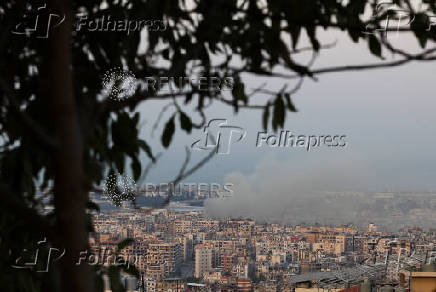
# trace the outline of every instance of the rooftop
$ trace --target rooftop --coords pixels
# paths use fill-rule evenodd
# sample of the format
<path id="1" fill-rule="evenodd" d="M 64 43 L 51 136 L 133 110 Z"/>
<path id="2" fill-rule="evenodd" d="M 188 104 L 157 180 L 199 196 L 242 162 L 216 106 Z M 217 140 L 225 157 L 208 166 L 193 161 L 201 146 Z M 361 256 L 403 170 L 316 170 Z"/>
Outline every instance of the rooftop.
<path id="1" fill-rule="evenodd" d="M 436 272 L 412 272 L 411 275 L 413 277 L 435 277 L 436 279 Z"/>

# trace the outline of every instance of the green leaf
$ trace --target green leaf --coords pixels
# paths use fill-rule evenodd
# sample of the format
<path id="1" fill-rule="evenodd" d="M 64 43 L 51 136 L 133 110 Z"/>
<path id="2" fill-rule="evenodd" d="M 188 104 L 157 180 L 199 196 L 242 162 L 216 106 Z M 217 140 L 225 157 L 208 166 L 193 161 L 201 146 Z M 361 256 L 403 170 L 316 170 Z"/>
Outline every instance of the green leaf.
<path id="1" fill-rule="evenodd" d="M 426 46 L 428 39 L 427 34 L 425 33 L 419 33 L 419 34 L 415 32 L 421 47 L 422 48 L 424 49 Z"/>
<path id="2" fill-rule="evenodd" d="M 94 272 L 95 277 L 94 275 L 95 283 L 95 287 L 97 292 L 104 292 L 104 281 L 102 275 L 95 273 Z"/>
<path id="3" fill-rule="evenodd" d="M 312 25 L 308 25 L 310 26 L 306 26 L 307 35 L 308 35 L 313 48 L 316 52 L 319 51 L 320 47 L 319 41 L 316 38 L 316 26 Z"/>
<path id="4" fill-rule="evenodd" d="M 96 210 L 94 211 L 100 212 L 100 208 L 99 205 L 92 201 L 88 201 L 86 205 L 87 209 L 92 210 Z"/>
<path id="5" fill-rule="evenodd" d="M 361 32 L 353 28 L 349 28 L 348 31 L 348 33 L 350 37 L 354 43 L 358 43 L 359 39 L 359 38 L 362 34 Z"/>
<path id="6" fill-rule="evenodd" d="M 180 120 L 181 128 L 186 131 L 186 132 L 191 133 L 192 127 L 192 122 L 190 118 L 182 111 L 180 111 Z"/>
<path id="7" fill-rule="evenodd" d="M 184 103 L 184 104 L 188 104 L 192 99 L 193 95 L 192 93 L 188 93 L 187 95 L 186 93 L 186 97 Z"/>
<path id="8" fill-rule="evenodd" d="M 138 123 L 139 122 L 140 116 L 139 112 L 136 112 L 133 117 L 133 124 L 136 126 Z"/>
<path id="9" fill-rule="evenodd" d="M 290 95 L 291 94 L 285 93 L 284 96 L 286 100 L 288 109 L 292 112 L 298 112 L 298 111 L 292 102 Z"/>
<path id="10" fill-rule="evenodd" d="M 175 122 L 174 120 L 175 116 L 173 115 L 167 122 L 164 129 L 161 139 L 162 145 L 166 148 L 168 147 L 171 142 L 172 139 L 175 131 Z"/>
<path id="11" fill-rule="evenodd" d="M 119 252 L 134 242 L 134 239 L 130 238 L 127 238 L 118 243 L 117 247 L 117 251 Z"/>
<path id="12" fill-rule="evenodd" d="M 279 127 L 283 127 L 285 119 L 285 106 L 280 94 L 278 94 L 275 100 L 274 105 L 274 109 L 272 125 L 275 132 Z"/>
<path id="13" fill-rule="evenodd" d="M 232 90 L 232 94 L 236 103 L 240 100 L 243 101 L 244 104 L 247 104 L 248 100 L 248 99 L 245 93 L 245 84 L 243 83 L 239 80 L 235 80 L 235 82 L 234 86 Z"/>
<path id="14" fill-rule="evenodd" d="M 269 105 L 270 104 L 266 105 L 264 110 L 262 120 L 263 118 L 263 129 L 266 131 L 268 127 L 269 111 Z"/>
<path id="15" fill-rule="evenodd" d="M 292 24 L 290 22 L 289 26 L 289 30 L 291 37 L 292 41 L 292 45 L 293 49 L 295 49 L 297 45 L 300 36 L 301 30 L 301 26 Z"/>
<path id="16" fill-rule="evenodd" d="M 95 232 L 94 227 L 94 223 L 93 225 L 91 214 L 86 213 L 88 214 L 85 215 L 86 230 L 90 233 Z"/>
<path id="17" fill-rule="evenodd" d="M 369 35 L 369 48 L 371 53 L 376 56 L 381 57 L 381 45 L 377 38 L 373 35 Z"/>
<path id="18" fill-rule="evenodd" d="M 113 156 L 115 164 L 119 173 L 123 173 L 124 172 L 124 168 L 125 164 L 124 165 L 125 160 L 125 156 L 119 151 L 114 150 L 113 152 L 114 158 Z"/>
<path id="19" fill-rule="evenodd" d="M 110 281 L 110 287 L 113 292 L 123 292 L 126 290 L 125 289 L 121 282 L 120 268 L 117 266 L 110 266 L 108 270 L 108 274 Z"/>
<path id="20" fill-rule="evenodd" d="M 121 266 L 123 270 L 124 271 L 129 274 L 134 276 L 138 278 L 140 277 L 140 273 L 138 269 L 131 263 L 128 264 L 130 265 L 123 265 Z"/>
<path id="21" fill-rule="evenodd" d="M 414 33 L 421 47 L 421 48 L 425 48 L 428 40 L 429 34 L 426 30 L 430 25 L 430 21 L 427 15 L 423 13 L 420 13 L 416 14 L 415 19 L 410 25 L 410 26 Z"/>
<path id="22" fill-rule="evenodd" d="M 169 60 L 169 49 L 167 48 L 162 51 L 162 56 L 165 60 Z"/>
<path id="23" fill-rule="evenodd" d="M 133 172 L 134 180 L 136 181 L 140 178 L 141 172 L 141 165 L 137 157 L 133 157 L 132 159 L 131 166 Z"/>
<path id="24" fill-rule="evenodd" d="M 145 140 L 143 140 L 139 139 L 138 141 L 139 147 L 141 147 L 150 159 L 154 162 L 155 162 L 155 158 L 152 153 L 151 147 L 147 144 Z"/>
<path id="25" fill-rule="evenodd" d="M 138 151 L 137 138 L 138 135 L 137 124 L 139 120 L 139 114 L 135 114 L 132 118 L 126 113 L 122 113 L 118 113 L 117 120 L 113 122 L 111 126 L 112 133 L 113 148 L 116 148 L 116 152 L 128 153 L 132 154 Z"/>

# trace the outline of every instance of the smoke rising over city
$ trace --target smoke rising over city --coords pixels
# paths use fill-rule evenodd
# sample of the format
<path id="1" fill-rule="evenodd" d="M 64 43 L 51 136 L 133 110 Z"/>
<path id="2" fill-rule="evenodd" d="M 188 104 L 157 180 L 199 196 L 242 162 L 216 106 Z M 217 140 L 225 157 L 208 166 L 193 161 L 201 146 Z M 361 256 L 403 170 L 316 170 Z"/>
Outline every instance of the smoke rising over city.
<path id="1" fill-rule="evenodd" d="M 207 200 L 205 204 L 206 211 L 209 215 L 217 217 L 244 217 L 251 218 L 261 221 L 270 221 L 295 224 L 305 223 L 312 224 L 316 223 L 325 224 L 352 224 L 364 226 L 373 221 L 388 229 L 395 229 L 408 225 L 418 224 L 428 226 L 435 224 L 435 220 L 431 218 L 436 202 L 435 196 L 427 192 L 418 194 L 414 192 L 388 192 L 377 182 L 384 179 L 370 168 L 370 164 L 360 157 L 347 157 L 347 160 L 338 160 L 326 161 L 302 170 L 298 165 L 287 162 L 281 162 L 274 158 L 267 159 L 260 163 L 252 174 L 246 175 L 239 172 L 231 173 L 225 178 L 226 182 L 233 183 L 234 196 L 229 198 L 211 199 Z"/>

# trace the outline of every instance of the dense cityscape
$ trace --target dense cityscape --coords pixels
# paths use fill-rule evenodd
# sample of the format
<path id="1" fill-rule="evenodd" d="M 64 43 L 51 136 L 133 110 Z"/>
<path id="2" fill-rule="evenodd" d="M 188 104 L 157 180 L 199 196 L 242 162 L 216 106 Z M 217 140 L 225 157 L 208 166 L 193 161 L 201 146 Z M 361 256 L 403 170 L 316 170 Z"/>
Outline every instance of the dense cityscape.
<path id="1" fill-rule="evenodd" d="M 364 291 L 366 285 L 370 288 L 406 289 L 419 271 L 428 269 L 436 255 L 436 229 L 424 229 L 417 227 L 402 228 L 395 232 L 388 232 L 373 222 L 363 227 L 355 225 L 291 225 L 275 223 L 256 222 L 252 219 L 236 218 L 218 219 L 209 217 L 199 208 L 190 208 L 177 207 L 152 210 L 148 212 L 140 208 L 135 209 L 125 207 L 103 210 L 94 216 L 94 230 L 90 239 L 92 252 L 84 257 L 92 264 L 97 262 L 103 265 L 135 265 L 140 274 L 139 279 L 125 275 L 123 280 L 128 291 L 295 291 L 308 291 L 315 289 L 341 290 L 358 288 Z M 129 238 L 135 239 L 121 250 L 119 256 L 115 255 L 118 243 Z"/>

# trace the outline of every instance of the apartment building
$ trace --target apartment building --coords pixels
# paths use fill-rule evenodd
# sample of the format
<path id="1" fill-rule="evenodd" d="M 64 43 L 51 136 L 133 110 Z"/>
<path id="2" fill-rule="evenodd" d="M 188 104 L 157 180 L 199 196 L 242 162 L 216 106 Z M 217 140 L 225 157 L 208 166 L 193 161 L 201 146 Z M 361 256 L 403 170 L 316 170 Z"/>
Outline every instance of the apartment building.
<path id="1" fill-rule="evenodd" d="M 194 276 L 197 278 L 201 278 L 203 277 L 203 273 L 208 272 L 212 270 L 212 249 L 210 245 L 205 244 L 201 244 L 196 246 L 195 247 L 195 269 Z"/>

